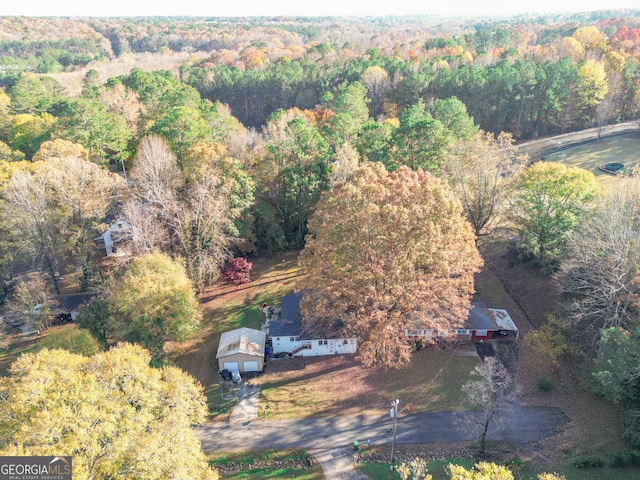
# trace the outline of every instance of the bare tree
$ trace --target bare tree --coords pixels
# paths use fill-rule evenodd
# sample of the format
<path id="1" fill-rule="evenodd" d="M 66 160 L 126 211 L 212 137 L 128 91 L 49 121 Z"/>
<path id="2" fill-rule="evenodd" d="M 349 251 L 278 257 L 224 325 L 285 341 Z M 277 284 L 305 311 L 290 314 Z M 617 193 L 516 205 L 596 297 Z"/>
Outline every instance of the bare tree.
<path id="1" fill-rule="evenodd" d="M 359 165 L 360 159 L 358 152 L 353 146 L 348 143 L 344 143 L 336 148 L 335 160 L 331 166 L 331 179 L 333 183 L 346 181 L 355 171 Z"/>
<path id="2" fill-rule="evenodd" d="M 640 305 L 640 178 L 625 178 L 616 183 L 616 188 L 608 191 L 597 205 L 596 211 L 579 226 L 568 241 L 566 254 L 556 275 L 556 279 L 565 298 L 566 315 L 573 324 L 581 324 L 580 332 L 589 332 L 592 340 L 601 329 L 615 326 L 629 329 L 638 324 Z"/>
<path id="3" fill-rule="evenodd" d="M 205 166 L 201 170 L 196 183 L 187 188 L 183 196 L 183 200 L 175 205 L 176 210 L 167 218 L 167 222 L 171 229 L 172 235 L 176 242 L 176 246 L 184 259 L 187 271 L 196 288 L 200 289 L 216 279 L 225 261 L 229 256 L 228 248 L 230 241 L 227 233 L 231 220 L 229 213 L 229 195 L 228 188 L 222 185 L 218 174 L 214 169 Z"/>
<path id="4" fill-rule="evenodd" d="M 20 171 L 17 171 L 11 178 L 3 193 L 4 201 L 2 215 L 6 221 L 17 250 L 32 260 L 38 268 L 48 276 L 54 287 L 55 291 L 59 294 L 59 259 L 61 247 L 59 242 L 61 238 L 57 229 L 59 225 L 59 219 L 52 208 L 52 200 L 46 179 L 42 176 Z"/>
<path id="5" fill-rule="evenodd" d="M 480 376 L 479 380 L 470 381 L 463 385 L 462 389 L 469 403 L 480 410 L 480 416 L 476 417 L 468 416 L 469 424 L 465 426 L 480 437 L 480 454 L 484 456 L 490 424 L 498 425 L 497 418 L 499 413 L 511 407 L 515 398 L 512 380 L 503 364 L 495 357 L 486 357 L 482 363 L 475 368 L 475 373 Z"/>
<path id="6" fill-rule="evenodd" d="M 167 208 L 174 201 L 175 191 L 181 183 L 181 174 L 177 164 L 177 157 L 172 151 L 167 141 L 159 135 L 151 134 L 141 140 L 132 168 L 131 177 L 135 185 L 135 193 L 138 198 L 150 203 Z"/>

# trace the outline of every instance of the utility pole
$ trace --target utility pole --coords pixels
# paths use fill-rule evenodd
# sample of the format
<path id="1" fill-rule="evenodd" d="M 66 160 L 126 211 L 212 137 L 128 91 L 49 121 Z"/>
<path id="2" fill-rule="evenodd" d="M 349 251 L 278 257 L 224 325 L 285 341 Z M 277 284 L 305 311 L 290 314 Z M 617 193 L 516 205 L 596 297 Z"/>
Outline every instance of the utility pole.
<path id="1" fill-rule="evenodd" d="M 394 421 L 393 432 L 393 439 L 391 457 L 391 462 L 389 472 L 389 477 L 390 479 L 391 472 L 395 466 L 395 450 L 397 427 L 397 416 L 399 403 L 399 399 L 395 399 L 391 404 L 391 408 L 390 413 Z"/>

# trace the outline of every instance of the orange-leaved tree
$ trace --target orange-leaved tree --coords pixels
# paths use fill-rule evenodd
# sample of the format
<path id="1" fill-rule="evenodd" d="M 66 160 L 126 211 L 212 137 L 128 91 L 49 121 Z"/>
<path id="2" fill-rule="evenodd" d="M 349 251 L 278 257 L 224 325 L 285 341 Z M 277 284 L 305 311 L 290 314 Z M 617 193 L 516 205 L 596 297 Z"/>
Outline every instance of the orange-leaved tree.
<path id="1" fill-rule="evenodd" d="M 305 325 L 336 330 L 359 338 L 359 357 L 365 365 L 402 366 L 410 362 L 411 346 L 403 330 L 419 328 L 445 330 L 461 326 L 465 321 L 474 287 L 473 276 L 483 262 L 475 246 L 473 230 L 463 215 L 460 203 L 446 183 L 426 172 L 402 167 L 393 172 L 387 172 L 381 163 L 362 166 L 345 183 L 339 183 L 321 199 L 309 224 L 309 233 L 300 260 L 301 271 L 305 274 L 299 285 L 305 292 L 302 309 Z"/>

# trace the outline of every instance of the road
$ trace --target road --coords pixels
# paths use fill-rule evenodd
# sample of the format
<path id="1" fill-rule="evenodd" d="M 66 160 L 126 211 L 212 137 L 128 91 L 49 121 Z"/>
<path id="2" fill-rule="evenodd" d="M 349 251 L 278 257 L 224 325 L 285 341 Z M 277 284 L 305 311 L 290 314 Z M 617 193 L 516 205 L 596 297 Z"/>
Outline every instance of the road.
<path id="1" fill-rule="evenodd" d="M 369 438 L 373 445 L 391 443 L 393 422 L 389 417 L 366 416 L 332 418 L 312 418 L 270 421 L 256 420 L 238 424 L 212 422 L 195 428 L 196 434 L 202 443 L 204 452 L 221 451 L 304 448 L 308 449 L 337 448 L 351 445 L 354 440 L 365 443 Z M 421 413 L 402 414 L 398 419 L 397 444 L 424 444 L 478 439 L 477 435 L 462 425 L 469 425 L 481 417 L 480 412 L 459 412 Z M 560 410 L 547 407 L 528 407 L 514 406 L 501 414 L 498 420 L 489 430 L 488 440 L 498 440 L 525 443 L 535 442 L 556 432 L 569 420 Z"/>

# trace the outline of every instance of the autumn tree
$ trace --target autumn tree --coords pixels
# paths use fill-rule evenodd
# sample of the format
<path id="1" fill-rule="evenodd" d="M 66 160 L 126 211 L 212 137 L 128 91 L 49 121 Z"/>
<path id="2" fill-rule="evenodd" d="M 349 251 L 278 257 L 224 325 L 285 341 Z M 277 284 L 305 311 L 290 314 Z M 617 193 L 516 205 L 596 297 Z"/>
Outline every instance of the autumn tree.
<path id="1" fill-rule="evenodd" d="M 61 456 L 73 456 L 74 478 L 141 478 L 150 479 L 182 478 L 216 480 L 217 473 L 209 468 L 191 426 L 206 421 L 206 406 L 202 388 L 194 379 L 175 367 L 150 368 L 150 355 L 139 346 L 122 344 L 110 350 L 87 357 L 56 349 L 20 356 L 10 368 L 10 376 L 0 379 L 0 455 L 50 455 L 52 451 Z"/>
<path id="2" fill-rule="evenodd" d="M 181 341 L 187 339 L 199 326 L 200 315 L 197 301 L 192 284 L 180 263 L 161 253 L 153 252 L 133 260 L 128 267 L 114 277 L 110 291 L 109 304 L 111 315 L 111 328 L 113 339 L 138 343 L 150 350 L 155 359 L 162 359 L 164 343 L 170 340 Z"/>
<path id="3" fill-rule="evenodd" d="M 511 217 L 520 236 L 520 241 L 517 247 L 523 258 L 536 257 L 544 268 L 552 268 L 563 250 L 570 233 L 584 218 L 588 210 L 589 202 L 599 190 L 599 186 L 592 173 L 577 167 L 568 167 L 559 163 L 537 162 L 522 173 L 517 182 L 510 206 Z"/>
<path id="4" fill-rule="evenodd" d="M 479 462 L 469 469 L 459 465 L 449 464 L 448 469 L 452 480 L 514 480 L 514 476 L 508 467 L 490 462 Z"/>
<path id="5" fill-rule="evenodd" d="M 305 275 L 299 284 L 306 296 L 302 306 L 305 322 L 342 330 L 345 334 L 360 337 L 359 357 L 366 365 L 401 366 L 410 362 L 411 348 L 404 334 L 404 328 L 435 328 L 443 330 L 462 325 L 467 317 L 474 274 L 483 263 L 476 249 L 471 227 L 463 217 L 460 203 L 448 186 L 428 173 L 403 167 L 392 173 L 387 172 L 382 164 L 368 164 L 359 169 L 346 182 L 338 184 L 320 201 L 310 222 L 306 244 L 300 258 L 300 266 Z"/>
<path id="6" fill-rule="evenodd" d="M 87 356 L 93 355 L 100 351 L 101 347 L 97 340 L 87 331 L 74 328 L 67 328 L 59 330 L 52 330 L 38 343 L 38 350 L 46 349 L 50 350 L 57 349 L 65 350 L 71 353 Z"/>
<path id="7" fill-rule="evenodd" d="M 366 69 L 360 78 L 360 82 L 367 88 L 367 95 L 370 101 L 369 105 L 372 117 L 376 119 L 385 112 L 383 110 L 385 96 L 390 91 L 391 83 L 387 71 L 378 66 L 371 66 Z"/>
<path id="8" fill-rule="evenodd" d="M 624 178 L 617 182 L 615 188 L 607 190 L 598 203 L 592 215 L 582 220 L 569 239 L 556 278 L 564 299 L 564 313 L 570 324 L 577 327 L 573 329 L 587 335 L 586 342 L 590 344 L 601 329 L 615 327 L 632 330 L 639 324 L 638 315 L 640 308 L 640 184 L 637 178 Z"/>
<path id="9" fill-rule="evenodd" d="M 508 190 L 515 177 L 525 166 L 528 159 L 527 155 L 518 155 L 511 134 L 503 133 L 496 138 L 491 133 L 481 132 L 468 142 L 460 142 L 454 146 L 447 160 L 444 168 L 450 183 L 460 199 L 467 217 L 473 227 L 477 239 L 484 235 L 492 235 L 505 219 L 505 210 Z"/>

